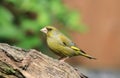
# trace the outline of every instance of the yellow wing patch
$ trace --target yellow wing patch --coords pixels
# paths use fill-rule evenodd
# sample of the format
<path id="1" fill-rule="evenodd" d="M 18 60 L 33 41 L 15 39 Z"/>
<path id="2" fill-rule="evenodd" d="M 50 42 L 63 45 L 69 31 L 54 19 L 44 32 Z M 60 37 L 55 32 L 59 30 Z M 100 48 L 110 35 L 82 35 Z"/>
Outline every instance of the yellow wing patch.
<path id="1" fill-rule="evenodd" d="M 71 46 L 72 49 L 78 51 L 80 51 L 80 49 L 74 46 Z"/>

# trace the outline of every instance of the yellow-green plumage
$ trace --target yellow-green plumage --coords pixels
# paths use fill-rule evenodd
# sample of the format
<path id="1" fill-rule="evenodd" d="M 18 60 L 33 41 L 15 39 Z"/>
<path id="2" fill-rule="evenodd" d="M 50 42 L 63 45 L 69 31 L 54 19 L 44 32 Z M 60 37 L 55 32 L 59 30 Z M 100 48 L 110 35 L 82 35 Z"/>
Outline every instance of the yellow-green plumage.
<path id="1" fill-rule="evenodd" d="M 59 31 L 55 28 L 51 26 L 47 26 L 44 28 L 40 30 L 45 33 L 47 37 L 47 42 L 48 46 L 54 53 L 58 55 L 62 58 L 67 57 L 78 56 L 79 55 L 84 56 L 90 59 L 96 59 L 91 56 L 87 54 L 83 51 L 75 46 L 75 45 L 69 38 L 64 35 Z"/>

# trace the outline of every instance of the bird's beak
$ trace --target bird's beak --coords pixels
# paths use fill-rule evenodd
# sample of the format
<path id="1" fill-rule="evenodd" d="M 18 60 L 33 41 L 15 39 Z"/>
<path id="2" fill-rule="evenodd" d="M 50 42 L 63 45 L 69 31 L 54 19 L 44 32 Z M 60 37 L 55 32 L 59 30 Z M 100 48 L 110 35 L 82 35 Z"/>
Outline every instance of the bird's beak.
<path id="1" fill-rule="evenodd" d="M 46 28 L 42 28 L 40 31 L 44 33 L 47 33 L 47 28 L 45 27 Z"/>

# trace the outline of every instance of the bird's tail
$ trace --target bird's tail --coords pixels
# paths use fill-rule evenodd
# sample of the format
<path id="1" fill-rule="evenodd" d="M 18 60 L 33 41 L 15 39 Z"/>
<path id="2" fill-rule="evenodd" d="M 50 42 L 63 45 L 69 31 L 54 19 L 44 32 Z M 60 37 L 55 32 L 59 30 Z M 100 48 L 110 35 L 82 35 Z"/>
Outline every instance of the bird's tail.
<path id="1" fill-rule="evenodd" d="M 87 54 L 82 50 L 80 50 L 80 55 L 81 55 L 87 58 L 92 59 L 97 59 Z"/>

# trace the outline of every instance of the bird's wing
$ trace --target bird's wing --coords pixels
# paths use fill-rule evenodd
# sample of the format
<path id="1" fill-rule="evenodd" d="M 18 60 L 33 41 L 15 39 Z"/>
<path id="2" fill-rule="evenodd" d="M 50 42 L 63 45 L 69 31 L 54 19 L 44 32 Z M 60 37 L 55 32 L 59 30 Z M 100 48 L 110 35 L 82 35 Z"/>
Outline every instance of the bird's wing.
<path id="1" fill-rule="evenodd" d="M 69 47 L 70 46 L 74 46 L 75 45 L 70 39 L 63 35 L 60 35 L 60 39 L 64 45 Z"/>
<path id="2" fill-rule="evenodd" d="M 72 49 L 76 51 L 79 51 L 85 54 L 86 54 L 84 51 L 74 46 L 71 46 Z"/>
<path id="3" fill-rule="evenodd" d="M 60 36 L 60 38 L 62 42 L 65 46 L 70 47 L 72 49 L 76 51 L 79 51 L 85 54 L 87 54 L 82 50 L 80 49 L 75 46 L 75 42 L 74 44 L 70 39 L 65 36 Z"/>

